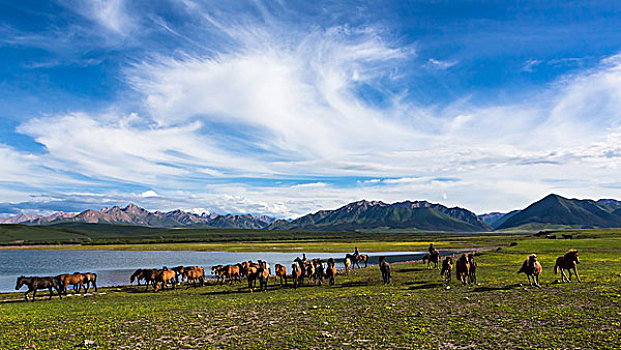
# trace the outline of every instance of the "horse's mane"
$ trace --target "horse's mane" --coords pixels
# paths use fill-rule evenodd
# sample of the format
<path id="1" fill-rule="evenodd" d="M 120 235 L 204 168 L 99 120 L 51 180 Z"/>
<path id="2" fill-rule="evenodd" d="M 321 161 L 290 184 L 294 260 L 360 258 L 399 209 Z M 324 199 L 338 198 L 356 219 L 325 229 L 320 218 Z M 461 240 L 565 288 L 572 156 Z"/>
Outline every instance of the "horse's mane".
<path id="1" fill-rule="evenodd" d="M 572 249 L 568 251 L 564 256 L 564 258 L 572 258 L 570 257 L 575 256 L 579 253 L 578 252 L 576 249 Z"/>

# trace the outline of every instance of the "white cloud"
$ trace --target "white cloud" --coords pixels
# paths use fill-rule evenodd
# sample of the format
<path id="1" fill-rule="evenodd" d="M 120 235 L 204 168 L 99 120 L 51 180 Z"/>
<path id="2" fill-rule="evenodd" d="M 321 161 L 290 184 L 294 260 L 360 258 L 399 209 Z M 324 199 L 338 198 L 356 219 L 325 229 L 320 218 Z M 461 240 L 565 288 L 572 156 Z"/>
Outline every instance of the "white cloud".
<path id="1" fill-rule="evenodd" d="M 141 115 L 72 113 L 31 119 L 18 129 L 46 147 L 45 156 L 25 154 L 0 146 L 0 162 L 10 165 L 0 173 L 3 182 L 42 185 L 48 179 L 69 185 L 79 181 L 57 172 L 71 171 L 91 180 L 142 185 L 152 189 L 131 198 L 118 193 L 107 193 L 103 198 L 140 199 L 155 207 L 211 208 L 219 212 L 252 212 L 289 217 L 363 198 L 390 201 L 416 199 L 443 201 L 480 211 L 513 209 L 553 191 L 570 196 L 621 196 L 621 187 L 618 178 L 621 136 L 621 60 L 618 55 L 605 59 L 594 69 L 565 77 L 551 86 L 528 95 L 527 99 L 504 105 L 474 106 L 463 100 L 445 108 L 420 106 L 403 91 L 391 91 L 383 86 L 386 80 L 401 79 L 395 68 L 414 63 L 415 52 L 383 38 L 381 31 L 372 27 L 357 29 L 346 26 L 292 33 L 267 20 L 265 24 L 230 22 L 200 11 L 201 5 L 185 0 L 210 27 L 222 30 L 231 43 L 222 52 L 153 57 L 126 70 L 126 77 L 132 88 L 142 96 Z M 93 3 L 91 16 L 101 25 L 121 35 L 131 33 L 131 23 L 122 1 Z M 255 185 L 251 182 L 231 184 L 233 178 L 310 179 L 311 183 L 282 186 Z M 331 185 L 326 177 L 373 178 L 351 186 Z M 360 97 L 361 86 L 378 92 L 385 104 Z M 458 62 L 430 59 L 427 63 L 445 70 Z M 448 182 L 437 178 L 456 178 Z"/>

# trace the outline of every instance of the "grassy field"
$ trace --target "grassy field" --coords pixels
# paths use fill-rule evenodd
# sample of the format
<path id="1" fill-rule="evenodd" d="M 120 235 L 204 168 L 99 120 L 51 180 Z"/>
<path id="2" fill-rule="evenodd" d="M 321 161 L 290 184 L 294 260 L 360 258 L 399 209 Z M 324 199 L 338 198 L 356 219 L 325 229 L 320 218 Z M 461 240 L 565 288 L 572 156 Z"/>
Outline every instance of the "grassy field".
<path id="1" fill-rule="evenodd" d="M 191 287 L 152 293 L 135 287 L 102 290 L 105 294 L 27 303 L 19 301 L 0 303 L 0 349 L 71 349 L 80 348 L 153 349 L 164 348 L 197 349 L 211 348 L 304 349 L 339 348 L 372 349 L 503 349 L 529 348 L 546 349 L 608 349 L 621 348 L 621 230 L 597 230 L 574 233 L 574 240 L 553 240 L 522 236 L 461 237 L 434 239 L 440 248 L 454 248 L 492 246 L 501 248 L 484 252 L 478 257 L 480 285 L 464 287 L 453 280 L 448 290 L 436 270 L 429 270 L 419 263 L 395 265 L 392 284 L 383 287 L 378 267 L 369 267 L 348 275 L 339 275 L 335 286 L 304 286 L 296 290 L 271 284 L 267 292 L 248 293 L 247 285 Z M 579 249 L 581 261 L 579 268 L 584 283 L 557 283 L 552 269 L 555 258 L 571 248 Z M 541 289 L 527 286 L 525 276 L 515 274 L 526 256 L 536 252 L 544 268 Z M 13 294 L 0 297 L 6 300 L 18 300 L 22 295 Z M 427 244 L 429 237 L 411 244 Z"/>

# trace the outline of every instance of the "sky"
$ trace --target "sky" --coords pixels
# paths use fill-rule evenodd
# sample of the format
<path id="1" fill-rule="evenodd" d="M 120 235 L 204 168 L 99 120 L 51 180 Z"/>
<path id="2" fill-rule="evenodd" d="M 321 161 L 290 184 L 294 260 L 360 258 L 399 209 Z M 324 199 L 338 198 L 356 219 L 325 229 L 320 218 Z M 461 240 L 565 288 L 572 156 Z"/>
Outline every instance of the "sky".
<path id="1" fill-rule="evenodd" d="M 132 202 L 151 210 L 182 209 L 197 212 L 264 214 L 287 219 L 322 209 L 332 209 L 359 199 L 386 201 L 423 200 L 466 208 L 479 213 L 520 209 L 552 192 L 574 198 L 621 198 L 621 8 L 616 1 L 361 1 L 229 1 L 165 0 L 21 1 L 0 0 L 0 214 L 70 212 Z"/>

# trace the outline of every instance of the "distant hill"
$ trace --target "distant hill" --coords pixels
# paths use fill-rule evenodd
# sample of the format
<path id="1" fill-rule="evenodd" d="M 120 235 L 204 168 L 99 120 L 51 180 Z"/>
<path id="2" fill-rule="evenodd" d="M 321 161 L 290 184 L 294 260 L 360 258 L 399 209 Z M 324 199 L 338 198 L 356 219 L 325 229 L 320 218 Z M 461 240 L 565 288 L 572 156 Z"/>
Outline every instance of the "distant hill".
<path id="1" fill-rule="evenodd" d="M 615 208 L 611 204 L 599 203 L 592 200 L 588 200 L 568 199 L 555 194 L 551 194 L 532 204 L 509 218 L 503 223 L 496 228 L 500 230 L 507 229 L 518 229 L 522 228 L 530 230 L 538 229 L 563 228 L 604 228 L 621 227 L 621 207 Z"/>
<path id="2" fill-rule="evenodd" d="M 495 212 L 478 215 L 479 218 L 489 225 L 494 229 L 501 225 L 508 219 L 520 211 L 521 210 L 514 210 L 507 213 Z"/>
<path id="3" fill-rule="evenodd" d="M 379 201 L 369 201 L 364 200 L 348 204 L 335 210 L 322 210 L 313 214 L 309 214 L 291 221 L 279 220 L 270 225 L 268 229 L 287 230 L 344 231 L 377 230 L 391 230 L 395 229 L 404 230 L 437 231 L 467 232 L 490 231 L 491 227 L 478 218 L 473 212 L 457 207 L 449 208 L 439 204 L 435 204 L 424 201 L 408 201 L 389 204 Z"/>
<path id="4" fill-rule="evenodd" d="M 157 211 L 151 212 L 134 204 L 130 204 L 125 207 L 116 206 L 104 208 L 100 210 L 89 209 L 79 213 L 67 213 L 59 212 L 49 216 L 36 216 L 21 214 L 10 218 L 0 219 L 0 224 L 50 225 L 64 223 L 110 224 L 118 225 L 129 225 L 155 227 L 202 227 L 225 228 L 264 229 L 276 219 L 265 216 L 255 217 L 251 215 L 224 215 L 204 213 L 200 215 L 179 210 L 164 212 Z"/>

